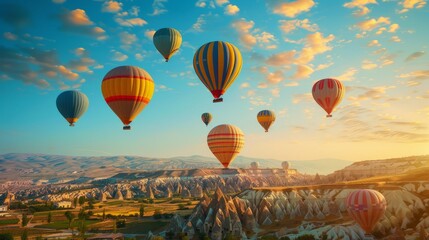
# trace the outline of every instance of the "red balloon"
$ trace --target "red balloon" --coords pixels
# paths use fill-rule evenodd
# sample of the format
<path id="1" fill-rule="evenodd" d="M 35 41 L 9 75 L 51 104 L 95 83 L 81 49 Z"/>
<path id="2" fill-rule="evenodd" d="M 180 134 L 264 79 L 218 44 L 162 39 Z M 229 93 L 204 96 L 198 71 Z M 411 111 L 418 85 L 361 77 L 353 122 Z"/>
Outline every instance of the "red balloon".
<path id="1" fill-rule="evenodd" d="M 346 199 L 346 206 L 348 211 L 351 216 L 360 226 L 366 233 L 366 234 L 370 234 L 377 223 L 384 215 L 387 206 L 386 201 L 384 197 L 380 192 L 370 189 L 361 189 L 350 193 Z"/>
<path id="2" fill-rule="evenodd" d="M 326 78 L 328 79 L 323 79 L 316 82 L 313 86 L 312 90 L 312 94 L 314 99 L 327 113 L 327 117 L 332 117 L 331 113 L 334 109 L 341 101 L 345 93 L 345 88 L 342 83 L 338 80 L 330 78 Z"/>

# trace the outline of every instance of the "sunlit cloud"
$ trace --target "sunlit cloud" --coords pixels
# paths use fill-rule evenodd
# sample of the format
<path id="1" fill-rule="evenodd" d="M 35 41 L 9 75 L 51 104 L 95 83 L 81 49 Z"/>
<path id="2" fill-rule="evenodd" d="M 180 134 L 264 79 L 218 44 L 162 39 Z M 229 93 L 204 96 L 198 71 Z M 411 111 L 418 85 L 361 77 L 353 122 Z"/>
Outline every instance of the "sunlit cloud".
<path id="1" fill-rule="evenodd" d="M 246 82 L 245 82 L 240 85 L 240 89 L 249 88 L 250 86 L 250 84 Z"/>
<path id="2" fill-rule="evenodd" d="M 102 10 L 104 12 L 117 12 L 121 10 L 122 8 L 122 3 L 115 1 L 112 0 L 104 2 Z"/>
<path id="3" fill-rule="evenodd" d="M 296 94 L 292 96 L 292 103 L 297 104 L 301 102 L 309 102 L 313 100 L 312 94 L 310 93 L 306 93 L 302 94 Z"/>
<path id="4" fill-rule="evenodd" d="M 59 15 L 62 23 L 61 30 L 90 36 L 95 37 L 100 40 L 106 39 L 105 30 L 100 27 L 93 27 L 94 24 L 87 15 L 85 11 L 81 9 L 74 9 L 76 10 L 68 11 L 66 10 Z"/>
<path id="5" fill-rule="evenodd" d="M 266 63 L 272 66 L 280 66 L 289 65 L 293 63 L 294 63 L 294 59 L 296 52 L 297 51 L 293 50 L 291 51 L 278 53 L 271 56 L 266 60 Z"/>
<path id="6" fill-rule="evenodd" d="M 322 33 L 318 32 L 315 32 L 317 33 L 307 35 L 305 43 L 305 46 L 300 53 L 299 57 L 297 58 L 297 62 L 300 64 L 306 64 L 312 61 L 316 55 L 332 50 L 332 47 L 328 45 L 331 41 L 335 39 L 335 36 L 331 34 L 326 37 L 327 38 L 323 37 Z"/>
<path id="7" fill-rule="evenodd" d="M 224 13 L 228 15 L 236 15 L 240 10 L 237 5 L 229 4 L 225 7 Z"/>
<path id="8" fill-rule="evenodd" d="M 268 84 L 266 82 L 263 82 L 259 83 L 257 87 L 261 89 L 263 89 L 268 88 Z"/>
<path id="9" fill-rule="evenodd" d="M 251 19 L 250 21 L 246 21 L 246 19 L 242 18 L 242 19 L 234 21 L 232 24 L 232 26 L 239 34 L 240 41 L 245 47 L 250 49 L 251 48 L 257 43 L 257 41 L 256 37 L 251 34 L 250 31 L 253 27 L 254 23 Z"/>
<path id="10" fill-rule="evenodd" d="M 364 93 L 360 94 L 356 96 L 349 96 L 349 98 L 347 98 L 351 101 L 359 101 L 372 100 L 376 100 L 381 99 L 387 97 L 386 92 L 387 90 L 396 88 L 394 87 L 396 86 L 380 86 L 371 88 L 365 87 L 360 87 L 360 89 L 364 90 Z"/>
<path id="11" fill-rule="evenodd" d="M 396 42 L 401 42 L 401 38 L 400 40 L 399 36 L 392 36 L 391 39 L 391 41 Z"/>
<path id="12" fill-rule="evenodd" d="M 402 3 L 401 1 L 403 9 L 400 11 L 398 12 L 400 13 L 404 13 L 408 11 L 410 10 L 408 9 L 412 9 L 414 8 L 418 9 L 424 7 L 426 4 L 426 0 L 404 0 Z"/>
<path id="13" fill-rule="evenodd" d="M 204 31 L 203 30 L 202 28 L 203 26 L 206 22 L 205 18 L 206 16 L 205 14 L 201 14 L 197 19 L 197 20 L 192 26 L 193 31 L 200 32 Z"/>
<path id="14" fill-rule="evenodd" d="M 378 40 L 371 40 L 367 45 L 368 47 L 381 46 L 381 45 Z"/>
<path id="15" fill-rule="evenodd" d="M 316 3 L 312 0 L 303 0 L 287 1 L 289 2 L 274 0 L 268 0 L 268 4 L 272 10 L 273 13 L 285 16 L 286 17 L 294 18 L 295 17 L 301 13 L 310 11 L 310 10 L 315 4 Z"/>
<path id="16" fill-rule="evenodd" d="M 359 9 L 354 12 L 353 11 L 353 15 L 358 16 L 362 16 L 367 15 L 370 11 L 368 7 L 365 5 L 372 4 L 377 4 L 377 1 L 375 0 L 353 0 L 350 2 L 348 2 L 343 5 L 344 7 L 349 8 L 357 8 Z"/>
<path id="17" fill-rule="evenodd" d="M 394 33 L 399 29 L 399 25 L 397 24 L 394 24 L 390 25 L 388 32 L 390 33 Z"/>
<path id="18" fill-rule="evenodd" d="M 285 33 L 289 33 L 293 31 L 298 28 L 304 29 L 311 32 L 314 32 L 318 30 L 318 28 L 317 24 L 312 24 L 309 19 L 306 19 L 302 20 L 279 20 L 280 25 L 280 29 Z"/>
<path id="19" fill-rule="evenodd" d="M 127 27 L 142 26 L 147 24 L 147 22 L 141 18 L 133 18 L 125 19 L 117 17 L 115 20 L 119 25 Z"/>
<path id="20" fill-rule="evenodd" d="M 341 81 L 350 81 L 354 80 L 354 76 L 357 72 L 358 71 L 354 68 L 350 68 L 348 69 L 342 74 L 333 78 L 337 79 Z"/>
<path id="21" fill-rule="evenodd" d="M 154 30 L 146 30 L 144 34 L 148 39 L 152 40 L 154 35 L 156 31 Z"/>
<path id="22" fill-rule="evenodd" d="M 276 84 L 284 80 L 285 79 L 283 71 L 279 70 L 278 70 L 274 72 L 270 72 L 266 74 L 266 79 L 269 83 Z"/>
<path id="23" fill-rule="evenodd" d="M 125 45 L 130 45 L 137 41 L 137 37 L 136 34 L 129 33 L 125 31 L 119 34 L 121 43 Z"/>
<path id="24" fill-rule="evenodd" d="M 331 63 L 327 63 L 321 64 L 318 65 L 315 70 L 318 71 L 318 70 L 322 70 L 328 68 L 333 65 L 332 61 Z"/>
<path id="25" fill-rule="evenodd" d="M 362 64 L 361 68 L 365 70 L 370 70 L 376 68 L 377 68 L 378 65 L 369 60 L 364 60 L 362 63 Z"/>
<path id="26" fill-rule="evenodd" d="M 297 65 L 296 71 L 294 75 L 291 77 L 294 79 L 304 79 L 309 78 L 314 71 L 310 66 L 306 65 Z"/>
<path id="27" fill-rule="evenodd" d="M 280 89 L 279 88 L 275 88 L 270 91 L 272 96 L 275 97 L 280 97 Z"/>
<path id="28" fill-rule="evenodd" d="M 381 26 L 382 25 L 386 25 L 390 24 L 390 19 L 387 17 L 380 17 L 377 19 L 371 19 L 360 22 L 356 25 L 359 28 L 364 31 L 371 31 L 376 28 Z"/>

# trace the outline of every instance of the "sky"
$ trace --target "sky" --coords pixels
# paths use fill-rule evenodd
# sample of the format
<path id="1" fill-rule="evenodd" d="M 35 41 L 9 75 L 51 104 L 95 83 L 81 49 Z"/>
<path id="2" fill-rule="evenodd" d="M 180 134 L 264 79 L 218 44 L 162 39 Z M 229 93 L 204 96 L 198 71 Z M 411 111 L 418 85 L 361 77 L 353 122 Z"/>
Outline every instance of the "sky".
<path id="1" fill-rule="evenodd" d="M 245 133 L 245 145 L 241 152 L 242 156 L 283 160 L 341 159 L 354 161 L 429 154 L 429 34 L 427 30 L 429 11 L 426 0 L 329 0 L 280 0 L 188 0 L 184 1 L 164 0 L 145 1 L 129 0 L 45 0 L 37 1 L 15 0 L 0 0 L 0 153 L 34 153 L 87 156 L 134 155 L 152 157 L 166 157 L 195 155 L 212 156 L 206 142 L 208 131 L 220 124 L 233 124 Z M 152 77 L 157 87 L 150 103 L 133 122 L 131 131 L 123 131 L 121 122 L 104 101 L 101 91 L 101 81 L 109 70 L 122 65 L 143 67 Z M 212 96 L 195 74 L 192 62 L 195 51 L 205 43 L 218 40 L 232 43 L 241 51 L 243 62 L 241 73 L 223 96 L 224 103 L 212 103 Z M 346 87 L 345 97 L 334 112 L 332 118 L 325 118 L 326 114 L 312 98 L 311 87 L 317 81 L 327 77 L 339 79 Z M 90 103 L 88 110 L 74 126 L 70 128 L 55 106 L 56 97 L 64 90 L 77 89 L 87 95 Z M 184 38 L 180 49 L 167 64 L 152 44 L 152 36 L 156 30 L 165 27 L 176 28 Z M 257 112 L 268 108 L 276 113 L 276 120 L 267 134 L 256 120 Z M 201 114 L 205 112 L 211 112 L 214 117 L 208 128 L 201 122 Z"/>

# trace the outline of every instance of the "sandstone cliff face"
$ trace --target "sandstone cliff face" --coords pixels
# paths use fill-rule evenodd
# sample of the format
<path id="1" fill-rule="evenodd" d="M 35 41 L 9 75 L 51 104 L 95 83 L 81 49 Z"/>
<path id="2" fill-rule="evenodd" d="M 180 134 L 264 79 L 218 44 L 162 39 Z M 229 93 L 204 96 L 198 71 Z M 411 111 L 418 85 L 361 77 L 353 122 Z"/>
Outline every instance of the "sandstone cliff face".
<path id="1" fill-rule="evenodd" d="M 189 226 L 181 230 L 191 236 L 191 232 L 187 232 L 192 228 L 192 232 L 201 232 L 207 233 L 211 239 L 222 239 L 228 234 L 240 236 L 250 233 L 247 237 L 253 236 L 258 233 L 263 235 L 266 228 L 276 229 L 275 237 L 287 236 L 294 237 L 307 233 L 320 238 L 324 235 L 329 239 L 363 239 L 364 233 L 356 223 L 349 217 L 344 204 L 344 200 L 348 193 L 356 189 L 352 187 L 326 188 L 320 189 L 314 189 L 256 190 L 246 190 L 233 197 L 225 195 L 219 187 L 211 198 L 205 195 L 195 209 L 185 225 Z M 429 230 L 429 205 L 428 196 L 417 195 L 418 187 L 414 188 L 415 192 L 408 191 L 405 187 L 391 187 L 374 187 L 384 195 L 388 204 L 385 215 L 376 226 L 374 232 L 379 236 L 397 235 L 403 231 L 412 234 Z M 422 183 L 418 186 L 426 186 L 427 183 Z M 296 221 L 295 225 L 290 221 Z"/>

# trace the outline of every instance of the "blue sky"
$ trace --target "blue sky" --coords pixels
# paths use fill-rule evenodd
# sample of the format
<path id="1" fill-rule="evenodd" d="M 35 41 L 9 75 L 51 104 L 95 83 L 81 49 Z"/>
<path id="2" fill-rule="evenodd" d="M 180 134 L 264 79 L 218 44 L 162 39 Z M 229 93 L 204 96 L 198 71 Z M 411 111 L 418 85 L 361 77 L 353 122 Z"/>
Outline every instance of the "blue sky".
<path id="1" fill-rule="evenodd" d="M 15 1 L 1 0 L 0 5 L 0 88 L 0 153 L 19 152 L 76 155 L 136 155 L 158 157 L 180 156 L 197 154 L 212 156 L 207 146 L 206 137 L 211 128 L 219 124 L 228 123 L 240 127 L 247 138 L 241 155 L 289 160 L 331 158 L 357 160 L 429 154 L 429 59 L 428 52 L 429 35 L 426 24 L 429 20 L 428 7 L 425 0 L 390 1 L 386 0 L 320 1 L 306 0 L 284 1 L 196 1 L 157 0 L 153 1 L 110 1 L 70 0 Z M 149 105 L 132 123 L 132 131 L 123 131 L 121 122 L 105 103 L 101 93 L 101 81 L 109 70 L 120 65 L 134 65 L 145 69 L 155 81 L 156 91 Z M 227 41 L 238 47 L 243 55 L 243 67 L 239 76 L 224 96 L 224 102 L 213 104 L 211 95 L 197 77 L 192 66 L 193 53 L 203 44 L 215 40 Z M 315 81 L 332 76 L 342 81 L 346 87 L 345 97 L 330 119 L 325 119 L 325 113 L 312 99 L 311 88 Z M 55 102 L 57 95 L 67 89 L 78 89 L 88 96 L 91 106 L 72 129 L 56 109 Z M 164 27 L 173 27 L 181 32 L 184 41 L 180 50 L 167 64 L 152 44 L 153 31 Z M 257 113 L 264 109 L 274 110 L 278 118 L 268 133 L 255 121 Z M 213 122 L 206 128 L 200 117 L 203 112 L 212 112 Z"/>

